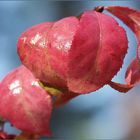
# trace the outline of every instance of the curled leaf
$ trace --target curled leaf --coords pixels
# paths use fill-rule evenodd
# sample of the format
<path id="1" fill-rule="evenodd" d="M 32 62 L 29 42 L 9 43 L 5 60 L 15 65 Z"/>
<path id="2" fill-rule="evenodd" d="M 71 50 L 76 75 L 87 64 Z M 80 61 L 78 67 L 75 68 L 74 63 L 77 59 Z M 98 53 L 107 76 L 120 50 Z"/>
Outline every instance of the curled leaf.
<path id="1" fill-rule="evenodd" d="M 137 55 L 140 61 L 140 12 L 137 10 L 135 10 L 131 8 L 119 6 L 109 6 L 104 8 L 114 15 L 124 22 L 135 34 L 138 41 Z"/>
<path id="2" fill-rule="evenodd" d="M 68 86 L 71 91 L 79 93 L 86 93 L 94 91 L 109 83 L 114 76 L 119 70 L 122 65 L 124 57 L 127 51 L 127 46 L 128 44 L 125 32 L 122 27 L 120 27 L 116 21 L 111 17 L 107 15 L 98 12 L 92 11 L 87 11 L 82 14 L 79 25 L 73 40 L 72 46 L 70 50 L 69 57 L 68 82 Z"/>
<path id="3" fill-rule="evenodd" d="M 64 89 L 68 88 L 70 92 L 81 93 L 88 93 L 96 90 L 109 83 L 114 76 L 119 70 L 122 66 L 124 57 L 127 51 L 127 44 L 128 46 L 127 38 L 125 32 L 112 17 L 95 11 L 86 11 L 78 18 L 73 16 L 64 18 L 58 21 L 52 23 L 48 22 L 37 25 L 29 29 L 21 35 L 17 43 L 19 56 L 23 64 L 32 71 L 35 76 L 40 80 L 54 87 Z"/>
<path id="4" fill-rule="evenodd" d="M 0 116 L 8 120 L 16 127 L 26 132 L 33 134 L 49 135 L 52 133 L 51 132 L 49 128 L 49 124 L 52 110 L 52 100 L 50 95 L 39 85 L 38 81 L 33 75 L 26 67 L 22 66 L 20 66 L 7 75 L 0 84 Z"/>
<path id="5" fill-rule="evenodd" d="M 68 85 L 66 84 L 67 78 L 66 79 L 67 71 L 68 52 L 71 46 L 73 36 L 75 31 L 78 24 L 78 19 L 75 17 L 69 17 L 62 19 L 54 23 L 47 22 L 34 26 L 23 33 L 20 37 L 17 44 L 18 48 L 18 53 L 20 57 L 22 63 L 32 71 L 36 77 L 40 79 L 42 81 L 50 84 L 55 87 L 64 88 Z"/>
<path id="6" fill-rule="evenodd" d="M 127 70 L 126 73 L 125 77 L 126 79 L 127 84 L 133 85 L 133 86 L 137 85 L 140 81 L 140 12 L 136 10 L 126 7 L 118 6 L 111 6 L 104 8 L 114 15 L 123 21 L 135 34 L 138 42 L 137 53 L 137 57 L 132 61 Z"/>
<path id="7" fill-rule="evenodd" d="M 133 88 L 133 85 L 129 84 L 122 84 L 114 82 L 111 81 L 109 84 L 112 88 L 120 92 L 124 92 L 125 93 L 129 91 L 129 90 Z"/>
<path id="8" fill-rule="evenodd" d="M 140 62 L 136 57 L 131 63 L 128 68 L 126 72 L 125 78 L 127 83 L 131 85 L 136 85 L 140 83 Z"/>
<path id="9" fill-rule="evenodd" d="M 0 131 L 0 139 L 4 139 L 7 140 L 11 139 L 15 139 L 16 135 L 8 134 L 6 132 Z"/>

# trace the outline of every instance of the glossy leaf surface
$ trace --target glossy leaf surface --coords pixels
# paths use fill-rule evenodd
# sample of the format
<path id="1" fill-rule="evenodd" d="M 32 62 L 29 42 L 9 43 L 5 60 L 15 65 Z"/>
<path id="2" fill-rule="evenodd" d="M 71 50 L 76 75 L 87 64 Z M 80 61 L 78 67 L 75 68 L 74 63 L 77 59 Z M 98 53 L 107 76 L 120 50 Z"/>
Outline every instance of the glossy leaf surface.
<path id="1" fill-rule="evenodd" d="M 34 74 L 34 75 L 42 81 L 50 84 L 54 86 L 55 87 L 65 88 L 67 84 L 66 85 L 67 78 L 66 80 L 67 70 L 68 52 L 70 48 L 72 41 L 72 39 L 78 23 L 78 19 L 75 17 L 69 17 L 60 20 L 54 23 L 47 22 L 34 26 L 23 33 L 19 39 L 17 44 L 18 48 L 18 52 L 22 63 L 30 69 Z"/>
<path id="2" fill-rule="evenodd" d="M 128 44 L 125 32 L 112 17 L 98 12 L 92 11 L 85 11 L 79 19 L 76 17 L 67 17 L 53 23 L 48 23 L 48 22 L 34 26 L 22 34 L 18 42 L 18 50 L 20 58 L 23 64 L 31 70 L 37 78 L 46 83 L 54 87 L 64 89 L 70 88 L 69 89 L 71 92 L 80 93 L 88 93 L 96 90 L 109 83 L 114 76 L 118 72 L 122 65 L 124 57 L 127 51 L 127 46 Z"/>
<path id="3" fill-rule="evenodd" d="M 52 110 L 52 100 L 50 95 L 43 89 L 42 89 L 33 75 L 26 67 L 22 66 L 21 66 L 16 69 L 7 75 L 0 84 L 0 116 L 8 120 L 16 127 L 26 132 L 33 134 L 49 135 L 52 133 L 51 132 L 49 128 L 49 124 Z"/>

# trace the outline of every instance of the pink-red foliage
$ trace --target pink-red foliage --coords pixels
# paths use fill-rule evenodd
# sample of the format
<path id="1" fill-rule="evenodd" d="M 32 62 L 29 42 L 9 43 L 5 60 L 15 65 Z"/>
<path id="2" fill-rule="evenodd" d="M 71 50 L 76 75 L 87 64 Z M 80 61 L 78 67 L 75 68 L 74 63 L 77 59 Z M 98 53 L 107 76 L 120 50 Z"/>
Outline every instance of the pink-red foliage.
<path id="1" fill-rule="evenodd" d="M 24 132 L 18 137 L 21 138 L 27 137 L 36 138 L 37 135 L 51 135 L 49 124 L 54 100 L 54 106 L 57 107 L 63 105 L 75 97 L 79 96 L 81 94 L 89 93 L 97 90 L 107 84 L 113 88 L 121 92 L 127 92 L 136 85 L 140 83 L 140 12 L 136 10 L 127 7 L 113 6 L 109 6 L 107 7 L 97 7 L 95 10 L 83 12 L 80 16 L 70 16 L 54 22 L 46 22 L 32 27 L 26 30 L 20 37 L 17 44 L 18 54 L 23 65 L 17 68 L 7 75 L 0 83 L 0 116 L 8 120 L 16 127 L 20 129 Z M 105 9 L 123 21 L 134 33 L 138 41 L 137 55 L 129 66 L 125 74 L 126 84 L 122 84 L 111 81 L 123 65 L 124 58 L 127 52 L 128 43 L 126 34 L 124 30 L 117 22 L 114 18 L 101 12 Z M 0 131 L 0 138 L 6 139 L 14 135 L 8 135 L 4 132 Z M 52 101 L 52 96 L 57 96 L 53 99 Z"/>
<path id="2" fill-rule="evenodd" d="M 48 22 L 34 26 L 22 34 L 18 41 L 18 52 L 22 63 L 33 72 L 36 77 L 45 82 L 57 87 L 62 88 L 68 87 L 70 91 L 78 93 L 86 93 L 94 91 L 109 83 L 115 74 L 117 74 L 123 63 L 123 60 L 126 53 L 128 44 L 126 34 L 123 28 L 119 26 L 117 22 L 111 17 L 102 13 L 94 11 L 85 11 L 79 19 L 76 17 L 68 17 L 60 20 L 53 23 L 48 23 Z"/>
<path id="3" fill-rule="evenodd" d="M 8 120 L 16 127 L 26 132 L 30 132 L 32 134 L 50 135 L 51 133 L 50 128 L 49 130 L 49 125 L 52 109 L 52 101 L 51 97 L 45 90 L 41 88 L 38 82 L 33 75 L 26 67 L 22 66 L 21 66 L 16 69 L 7 75 L 3 80 L 0 85 L 0 115 L 4 118 Z"/>

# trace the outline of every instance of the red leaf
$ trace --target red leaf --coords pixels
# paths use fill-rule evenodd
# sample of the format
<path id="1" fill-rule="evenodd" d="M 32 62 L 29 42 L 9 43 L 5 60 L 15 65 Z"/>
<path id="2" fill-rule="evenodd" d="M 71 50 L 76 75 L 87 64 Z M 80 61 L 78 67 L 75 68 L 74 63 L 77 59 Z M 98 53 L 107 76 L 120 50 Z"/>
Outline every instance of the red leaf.
<path id="1" fill-rule="evenodd" d="M 0 139 L 4 139 L 8 140 L 11 139 L 15 139 L 16 135 L 10 134 L 5 133 L 7 132 L 0 131 Z"/>
<path id="2" fill-rule="evenodd" d="M 24 131 L 33 134 L 51 135 L 51 132 L 49 128 L 49 124 L 52 110 L 52 100 L 50 95 L 43 89 L 39 86 L 38 81 L 37 81 L 29 70 L 23 66 L 21 66 L 8 74 L 0 84 L 0 116 L 8 120 L 16 127 Z"/>
<path id="3" fill-rule="evenodd" d="M 133 88 L 133 85 L 127 84 L 122 84 L 114 82 L 111 81 L 109 84 L 112 88 L 120 92 L 124 92 L 124 93 L 129 91 L 129 90 Z"/>
<path id="4" fill-rule="evenodd" d="M 85 93 L 94 91 L 109 83 L 113 77 L 119 70 L 122 65 L 124 57 L 126 53 L 127 49 L 127 44 L 128 44 L 125 32 L 112 17 L 109 16 L 104 14 L 92 11 L 86 11 L 88 12 L 84 12 L 80 19 L 80 22 L 77 30 L 73 40 L 72 46 L 70 52 L 69 57 L 68 86 L 71 91 L 79 93 Z"/>
<path id="5" fill-rule="evenodd" d="M 54 23 L 50 23 L 48 22 L 37 25 L 29 29 L 25 32 L 23 33 L 19 39 L 17 44 L 18 48 L 18 52 L 21 60 L 23 64 L 29 68 L 34 74 L 34 75 L 42 81 L 50 84 L 55 87 L 59 87 L 61 88 L 66 87 L 67 62 L 68 56 L 69 55 L 67 55 L 71 45 L 72 39 L 78 23 L 78 19 L 75 17 L 69 17 L 60 20 Z"/>
<path id="6" fill-rule="evenodd" d="M 0 131 L 0 139 L 7 139 L 7 133 Z"/>
<path id="7" fill-rule="evenodd" d="M 77 93 L 86 93 L 94 91 L 109 83 L 113 77 L 119 70 L 122 65 L 124 57 L 126 53 L 128 44 L 125 32 L 118 24 L 113 18 L 107 15 L 93 11 L 87 11 L 82 14 L 79 19 L 76 17 L 70 17 L 64 18 L 56 22 L 52 23 L 47 22 L 33 27 L 22 34 L 18 42 L 18 50 L 22 63 L 32 71 L 37 78 L 46 83 L 54 87 L 59 88 L 66 88 L 68 87 L 70 91 Z"/>
<path id="8" fill-rule="evenodd" d="M 125 78 L 127 83 L 135 86 L 136 85 L 140 83 L 140 62 L 136 57 L 131 63 L 128 68 L 126 72 Z"/>
<path id="9" fill-rule="evenodd" d="M 114 15 L 123 21 L 135 34 L 137 38 L 138 42 L 138 50 L 137 48 L 138 52 L 137 50 L 138 57 L 140 60 L 140 12 L 136 10 L 126 7 L 118 6 L 111 6 L 104 8 Z"/>

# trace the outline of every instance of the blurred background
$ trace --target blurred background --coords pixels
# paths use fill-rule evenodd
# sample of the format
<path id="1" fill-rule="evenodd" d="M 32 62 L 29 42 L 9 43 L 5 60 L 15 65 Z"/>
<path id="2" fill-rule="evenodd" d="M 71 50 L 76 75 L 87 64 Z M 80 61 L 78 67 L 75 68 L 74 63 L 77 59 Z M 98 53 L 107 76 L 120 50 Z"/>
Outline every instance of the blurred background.
<path id="1" fill-rule="evenodd" d="M 127 140 L 136 138 L 140 140 L 140 86 L 138 86 L 126 94 L 120 93 L 112 89 L 108 85 L 96 92 L 86 95 L 80 96 L 74 99 L 65 106 L 54 110 L 51 122 L 51 127 L 54 133 L 53 137 L 47 139 L 84 139 L 127 139 Z M 118 0 L 102 1 L 45 1 L 0 1 L 0 80 L 2 80 L 7 73 L 16 67 L 20 65 L 20 62 L 16 50 L 16 43 L 18 38 L 23 31 L 32 26 L 39 23 L 47 21 L 54 21 L 67 16 L 75 15 L 79 15 L 82 11 L 92 9 L 96 6 L 103 5 L 105 6 L 110 5 L 117 5 L 128 6 L 140 10 L 140 1 L 127 1 L 123 0 L 117 1 Z M 125 26 L 122 22 L 118 21 L 126 30 L 129 41 L 129 50 L 124 63 L 123 67 L 118 74 L 114 77 L 113 81 L 124 83 L 124 73 L 127 67 L 135 54 L 135 50 L 137 45 L 136 40 L 133 34 L 130 29 Z M 18 133 L 21 132 L 17 129 L 12 128 L 7 123 L 5 129 L 10 133 Z"/>

